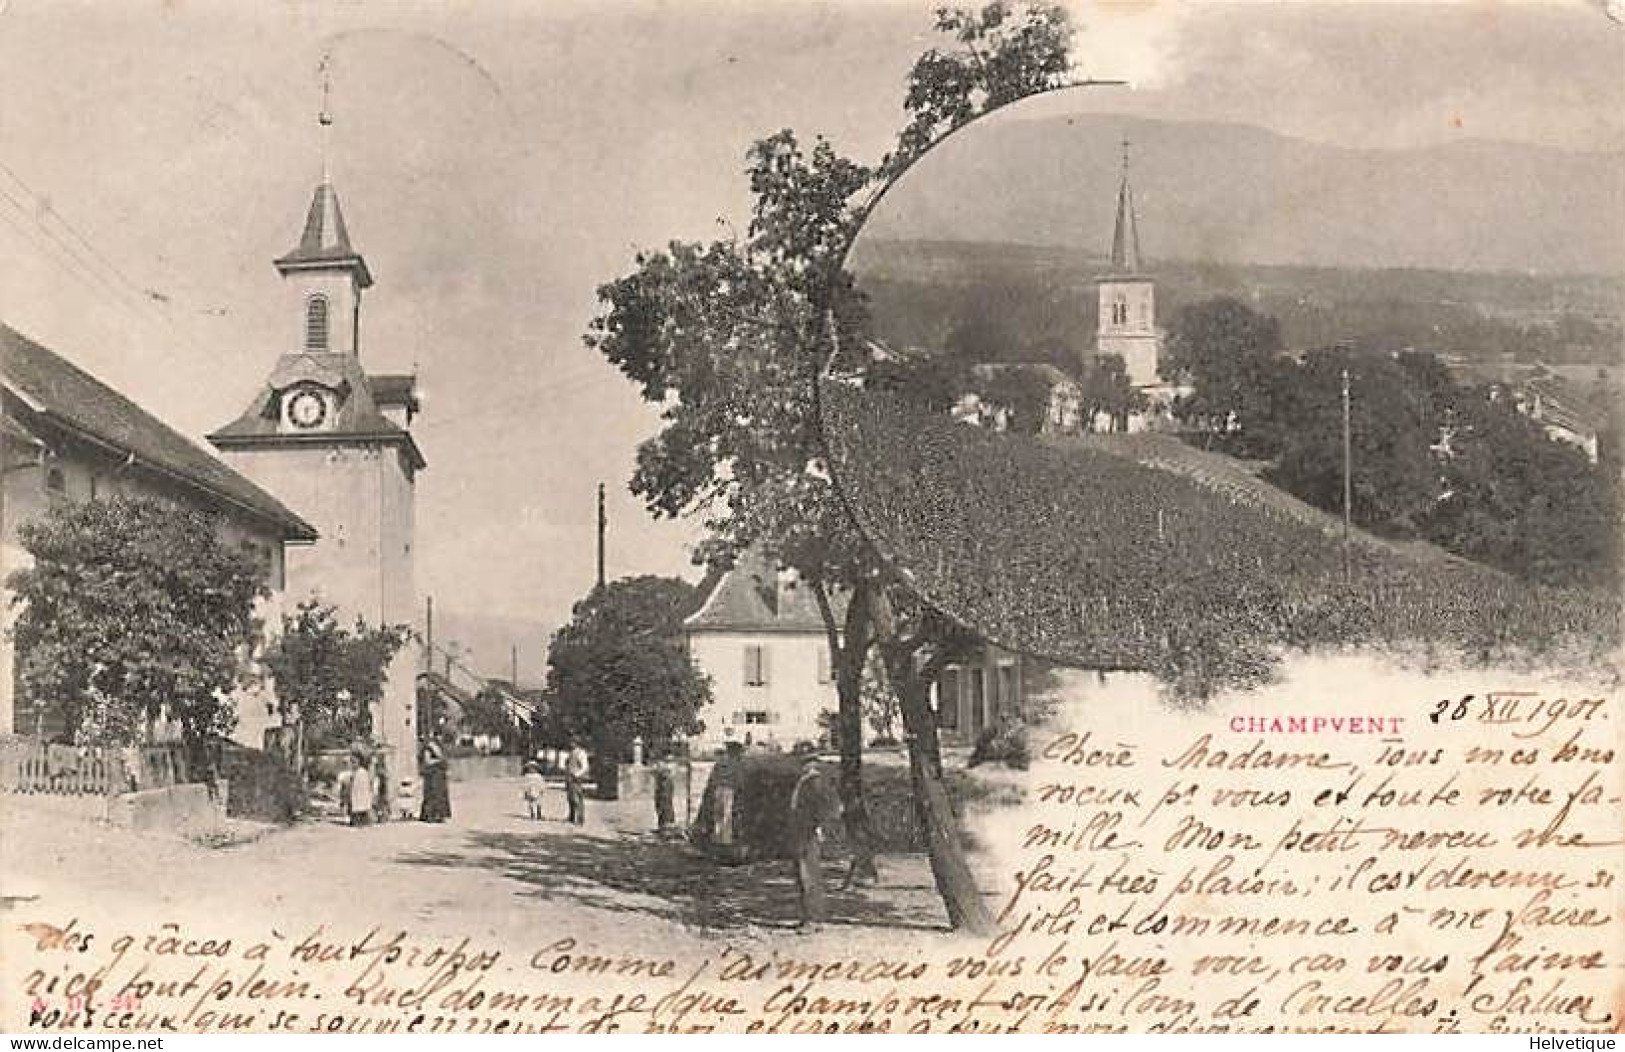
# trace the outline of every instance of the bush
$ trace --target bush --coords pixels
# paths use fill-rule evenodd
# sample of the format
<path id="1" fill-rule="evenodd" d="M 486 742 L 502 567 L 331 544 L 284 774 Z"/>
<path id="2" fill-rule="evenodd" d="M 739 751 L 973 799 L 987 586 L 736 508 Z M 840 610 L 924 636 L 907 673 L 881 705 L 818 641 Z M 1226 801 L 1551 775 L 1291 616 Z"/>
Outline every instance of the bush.
<path id="1" fill-rule="evenodd" d="M 1018 770 L 1027 770 L 1030 762 L 1026 727 L 1017 721 L 1002 721 L 984 728 L 976 740 L 968 766 L 973 767 L 986 763 L 1001 763 L 1010 768 Z"/>
<path id="2" fill-rule="evenodd" d="M 268 753 L 227 742 L 222 745 L 220 756 L 220 773 L 229 783 L 227 802 L 227 816 L 283 823 L 293 822 L 305 809 L 305 789 L 299 777 L 283 761 Z"/>
<path id="3" fill-rule="evenodd" d="M 714 777 L 706 784 L 690 833 L 690 841 L 719 862 L 746 862 L 793 857 L 787 819 L 791 794 L 801 771 L 797 757 L 765 752 L 748 754 L 740 760 L 733 806 L 735 848 L 729 852 L 711 842 L 715 804 Z M 867 765 L 864 770 L 865 799 L 873 827 L 877 853 L 909 853 L 927 850 L 907 766 Z M 947 771 L 943 779 L 956 811 L 989 793 L 989 788 L 961 771 Z M 826 830 L 826 844 L 835 856 L 847 853 L 844 826 Z M 825 774 L 834 792 L 835 770 L 827 764 Z"/>

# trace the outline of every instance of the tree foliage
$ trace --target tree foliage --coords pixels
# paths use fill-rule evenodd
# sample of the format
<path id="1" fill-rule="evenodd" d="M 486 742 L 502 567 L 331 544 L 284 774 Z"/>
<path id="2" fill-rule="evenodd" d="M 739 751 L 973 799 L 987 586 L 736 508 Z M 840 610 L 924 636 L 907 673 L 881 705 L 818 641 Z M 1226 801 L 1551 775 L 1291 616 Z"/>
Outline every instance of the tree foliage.
<path id="1" fill-rule="evenodd" d="M 941 7 L 936 10 L 936 30 L 953 38 L 954 46 L 948 49 L 931 48 L 917 60 L 909 76 L 904 106 L 911 118 L 899 137 L 898 151 L 891 160 L 893 164 L 905 163 L 975 117 L 1065 83 L 1072 67 L 1070 21 L 1061 3 L 1012 4 L 1006 0 L 995 0 L 977 9 Z"/>
<path id="2" fill-rule="evenodd" d="M 1352 461 L 1359 466 L 1351 477 L 1353 522 L 1390 534 L 1413 535 L 1438 496 L 1440 474 L 1430 447 L 1437 441 L 1440 421 L 1435 417 L 1429 393 L 1413 383 L 1411 373 L 1388 355 L 1357 355 L 1341 349 L 1311 352 L 1298 367 L 1284 361 L 1278 391 L 1288 391 L 1289 404 L 1269 420 L 1269 430 L 1279 434 L 1279 461 L 1270 476 L 1277 484 L 1317 507 L 1341 513 L 1344 496 L 1342 377 L 1349 376 L 1350 441 Z"/>
<path id="3" fill-rule="evenodd" d="M 220 522 L 193 509 L 148 499 L 119 498 L 56 506 L 41 520 L 21 526 L 19 535 L 34 564 L 7 579 L 22 610 L 14 629 L 21 686 L 28 696 L 50 706 L 80 744 L 133 744 L 165 708 L 190 742 L 229 733 L 236 721 L 229 694 L 251 678 L 249 655 L 260 634 L 253 607 L 265 590 L 264 572 L 256 555 L 223 541 Z"/>
<path id="4" fill-rule="evenodd" d="M 834 353 L 852 354 L 862 345 L 867 318 L 842 263 L 863 218 L 885 187 L 931 144 L 980 113 L 1059 83 L 1068 68 L 1070 33 L 1064 9 L 1048 4 L 1015 5 L 998 0 L 975 11 L 941 9 L 936 26 L 955 43 L 923 54 L 909 75 L 904 107 L 907 122 L 896 149 L 873 168 L 844 158 L 822 137 L 806 148 L 789 128 L 757 141 L 747 153 L 747 173 L 755 201 L 747 238 L 701 245 L 680 243 L 637 256 L 634 272 L 599 288 L 602 311 L 592 323 L 586 341 L 641 386 L 645 399 L 661 407 L 663 429 L 640 447 L 632 488 L 657 515 L 699 517 L 710 535 L 700 554 L 715 566 L 727 566 L 749 545 L 799 572 L 819 604 L 833 658 L 843 731 L 842 794 L 850 823 L 863 826 L 860 680 L 879 627 L 875 611 L 921 611 L 855 528 L 825 469 L 815 377 Z M 954 923 L 984 929 L 989 923 L 955 843 L 933 841 L 933 865 Z M 935 617 L 885 617 L 892 656 L 942 648 Z M 905 703 L 927 708 L 904 721 L 923 731 L 930 710 L 917 673 L 929 664 L 909 661 L 906 683 L 892 679 Z M 910 748 L 935 752 L 934 726 Z M 955 870 L 951 891 L 943 884 L 944 867 Z M 936 777 L 933 764 L 921 764 L 922 777 Z"/>
<path id="5" fill-rule="evenodd" d="M 1285 490 L 1327 511 L 1342 514 L 1344 475 L 1342 383 L 1346 372 L 1349 384 L 1349 469 L 1354 523 L 1384 534 L 1424 538 L 1455 553 L 1545 584 L 1616 589 L 1620 573 L 1620 485 L 1616 470 L 1590 463 L 1582 451 L 1553 438 L 1516 408 L 1510 397 L 1457 383 L 1433 354 L 1346 346 L 1312 351 L 1299 362 L 1282 356 L 1275 321 L 1230 298 L 1193 304 L 1178 313 L 1171 332 L 1164 373 L 1190 381 L 1195 391 L 1179 405 L 1180 416 L 1230 452 L 1269 460 L 1268 477 Z"/>
<path id="6" fill-rule="evenodd" d="M 1279 453 L 1282 388 L 1281 337 L 1277 321 L 1228 296 L 1184 306 L 1173 318 L 1159 370 L 1165 378 L 1190 385 L 1194 390 L 1176 406 L 1176 415 L 1188 423 L 1225 439 L 1228 450 L 1243 455 L 1269 457 Z"/>
<path id="7" fill-rule="evenodd" d="M 1491 400 L 1483 391 L 1462 398 L 1451 408 L 1449 441 L 1442 457 L 1442 490 L 1420 527 L 1427 538 L 1454 552 L 1544 583 L 1618 591 L 1621 573 L 1621 492 L 1618 472 L 1589 462 L 1581 450 L 1553 439 L 1504 399 Z"/>
<path id="8" fill-rule="evenodd" d="M 600 758 L 622 759 L 636 736 L 656 755 L 675 737 L 697 734 L 704 728 L 699 714 L 710 699 L 710 681 L 694 667 L 684 646 L 682 621 L 697 605 L 696 589 L 678 578 L 644 576 L 607 583 L 576 604 L 571 621 L 559 630 L 549 646 L 549 688 L 558 699 L 557 717 L 562 732 L 592 742 Z"/>
<path id="9" fill-rule="evenodd" d="M 281 634 L 267 649 L 263 660 L 274 680 L 279 711 L 284 719 L 302 725 L 310 744 L 317 748 L 339 747 L 372 738 L 372 708 L 381 701 L 389 664 L 410 636 L 407 626 L 370 626 L 359 616 L 350 630 L 340 625 L 335 607 L 307 599 L 291 614 L 284 614 Z"/>
<path id="10" fill-rule="evenodd" d="M 1144 409 L 1148 403 L 1145 394 L 1133 386 L 1127 373 L 1126 366 L 1120 355 L 1091 356 L 1083 361 L 1079 369 L 1080 411 L 1086 428 L 1093 429 L 1097 417 L 1104 416 L 1110 420 L 1110 430 L 1126 431 L 1129 416 Z"/>

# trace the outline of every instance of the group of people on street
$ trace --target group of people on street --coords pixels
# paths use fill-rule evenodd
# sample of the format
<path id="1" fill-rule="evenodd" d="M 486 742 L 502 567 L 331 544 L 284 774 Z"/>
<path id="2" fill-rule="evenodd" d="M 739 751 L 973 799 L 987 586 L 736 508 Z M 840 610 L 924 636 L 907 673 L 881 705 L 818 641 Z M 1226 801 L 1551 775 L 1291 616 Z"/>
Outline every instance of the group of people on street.
<path id="1" fill-rule="evenodd" d="M 584 785 L 590 769 L 590 758 L 578 740 L 572 740 L 562 762 L 568 813 L 567 820 L 571 825 L 584 825 L 586 814 Z M 529 818 L 534 821 L 543 818 L 543 803 L 546 785 L 539 759 L 532 759 L 525 764 L 522 790 Z"/>
<path id="2" fill-rule="evenodd" d="M 376 775 L 366 754 L 354 749 L 349 756 L 349 767 L 340 774 L 338 780 L 338 793 L 342 811 L 348 818 L 350 827 L 360 827 L 370 825 L 373 821 L 375 804 L 378 795 L 376 791 Z"/>
<path id="3" fill-rule="evenodd" d="M 340 773 L 337 785 L 340 809 L 352 827 L 372 825 L 386 799 L 380 785 L 384 776 L 382 756 L 373 756 L 365 746 L 357 745 L 351 748 L 347 768 Z M 420 747 L 419 764 L 423 797 L 418 819 L 430 823 L 443 823 L 451 818 L 447 760 L 443 746 L 435 739 L 427 739 Z"/>
<path id="4" fill-rule="evenodd" d="M 787 820 L 798 899 L 799 928 L 808 930 L 823 921 L 828 913 L 822 868 L 823 841 L 841 819 L 841 807 L 823 774 L 816 748 L 805 742 L 793 750 L 801 765 L 789 798 Z M 739 742 L 730 741 L 715 766 L 710 787 L 713 795 L 711 842 L 725 853 L 737 849 L 734 815 L 744 748 Z M 382 766 L 359 747 L 350 753 L 349 766 L 339 777 L 339 799 L 351 826 L 370 826 L 381 797 L 378 785 Z M 447 761 L 443 746 L 433 738 L 422 743 L 419 760 L 423 794 L 419 820 L 430 823 L 445 823 L 451 816 Z M 675 817 L 674 794 L 679 768 L 669 750 L 653 764 L 653 790 L 657 835 L 666 838 L 681 834 Z M 579 741 L 573 739 L 562 760 L 569 824 L 584 826 L 586 815 L 585 783 L 590 773 L 590 757 Z M 542 819 L 545 784 L 539 755 L 524 766 L 523 795 L 530 820 Z"/>

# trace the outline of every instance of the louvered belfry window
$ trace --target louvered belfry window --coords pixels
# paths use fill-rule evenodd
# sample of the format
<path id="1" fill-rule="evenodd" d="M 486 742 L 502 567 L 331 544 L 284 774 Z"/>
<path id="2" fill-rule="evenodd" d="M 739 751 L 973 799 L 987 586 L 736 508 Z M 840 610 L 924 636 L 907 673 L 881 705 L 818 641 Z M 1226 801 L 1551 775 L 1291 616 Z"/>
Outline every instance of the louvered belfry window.
<path id="1" fill-rule="evenodd" d="M 329 305 L 327 297 L 321 294 L 314 294 L 307 298 L 305 344 L 307 351 L 327 351 L 329 347 Z"/>

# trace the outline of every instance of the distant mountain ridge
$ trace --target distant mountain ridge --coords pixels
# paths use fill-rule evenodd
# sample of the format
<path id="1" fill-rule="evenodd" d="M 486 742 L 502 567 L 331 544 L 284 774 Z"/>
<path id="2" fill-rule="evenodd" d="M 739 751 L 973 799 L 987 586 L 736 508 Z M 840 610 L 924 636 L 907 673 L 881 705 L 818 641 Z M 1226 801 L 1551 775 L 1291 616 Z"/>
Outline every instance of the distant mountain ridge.
<path id="1" fill-rule="evenodd" d="M 1386 150 L 1346 148 L 1295 139 L 1254 126 L 1096 115 L 1075 115 L 974 125 L 944 142 L 888 193 L 862 236 L 893 240 L 955 240 L 1066 246 L 1102 254 L 1109 248 L 1123 137 L 1132 141 L 1131 170 L 1142 241 L 1148 260 L 1307 266 L 1615 274 L 1625 271 L 1625 152 L 1587 153 L 1523 144 L 1474 140 L 1421 148 Z"/>

